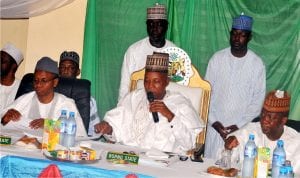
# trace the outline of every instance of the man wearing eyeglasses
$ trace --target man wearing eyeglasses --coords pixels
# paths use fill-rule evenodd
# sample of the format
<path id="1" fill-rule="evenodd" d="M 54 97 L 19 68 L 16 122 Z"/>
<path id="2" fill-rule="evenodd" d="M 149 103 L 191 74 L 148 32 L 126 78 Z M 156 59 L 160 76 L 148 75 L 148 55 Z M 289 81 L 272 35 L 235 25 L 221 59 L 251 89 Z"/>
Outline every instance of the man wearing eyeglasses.
<path id="1" fill-rule="evenodd" d="M 1 115 L 2 116 L 1 123 L 3 126 L 13 128 L 28 128 L 37 130 L 37 136 L 42 136 L 42 130 L 44 126 L 44 119 L 57 119 L 60 115 L 62 110 L 72 111 L 75 112 L 75 118 L 77 126 L 76 136 L 87 136 L 81 117 L 76 107 L 74 100 L 67 97 L 61 94 L 54 92 L 54 89 L 57 85 L 59 81 L 58 76 L 58 70 L 57 63 L 48 57 L 42 57 L 37 63 L 35 68 L 34 77 L 33 83 L 34 91 L 23 95 L 13 102 L 12 105 L 8 106 Z"/>
<path id="2" fill-rule="evenodd" d="M 270 156 L 273 156 L 273 151 L 276 146 L 278 139 L 283 140 L 284 144 L 284 148 L 286 153 L 286 160 L 290 160 L 294 170 L 295 175 L 300 175 L 300 135 L 297 131 L 292 128 L 285 125 L 288 119 L 289 112 L 290 108 L 290 97 L 288 93 L 284 91 L 276 90 L 278 91 L 272 91 L 266 96 L 261 114 L 260 122 L 252 123 L 247 124 L 247 125 L 233 134 L 230 135 L 225 141 L 225 145 L 224 145 L 226 149 L 233 149 L 233 158 L 238 156 L 243 160 L 244 147 L 248 139 L 249 134 L 253 134 L 255 137 L 255 142 L 258 147 L 266 147 L 270 148 Z"/>

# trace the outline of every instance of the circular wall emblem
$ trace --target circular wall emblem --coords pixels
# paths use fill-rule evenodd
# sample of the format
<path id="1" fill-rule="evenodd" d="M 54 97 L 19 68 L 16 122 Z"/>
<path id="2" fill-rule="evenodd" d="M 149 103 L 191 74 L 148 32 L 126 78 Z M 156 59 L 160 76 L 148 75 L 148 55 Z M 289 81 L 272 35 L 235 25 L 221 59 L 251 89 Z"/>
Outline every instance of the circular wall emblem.
<path id="1" fill-rule="evenodd" d="M 193 74 L 191 60 L 190 58 L 185 51 L 180 48 L 176 47 L 169 47 L 165 49 L 161 52 L 168 53 L 169 55 L 169 76 L 171 80 L 172 81 L 177 83 L 183 85 L 187 86 L 189 84 L 189 80 L 190 78 Z"/>

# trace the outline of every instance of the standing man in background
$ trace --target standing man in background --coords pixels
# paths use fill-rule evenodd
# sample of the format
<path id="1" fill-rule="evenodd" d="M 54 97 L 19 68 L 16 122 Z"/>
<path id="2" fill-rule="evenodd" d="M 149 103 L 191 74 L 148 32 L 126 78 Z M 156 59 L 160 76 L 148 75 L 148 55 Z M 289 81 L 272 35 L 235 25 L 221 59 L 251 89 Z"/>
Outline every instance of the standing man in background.
<path id="1" fill-rule="evenodd" d="M 15 77 L 15 74 L 19 66 L 23 60 L 24 59 L 21 51 L 12 44 L 8 43 L 0 50 L 1 56 L 1 71 L 0 90 L 0 94 L 1 98 L 0 105 L 0 112 L 1 114 L 2 110 L 12 103 L 15 99 L 16 94 L 20 84 L 20 80 Z"/>
<path id="2" fill-rule="evenodd" d="M 217 52 L 212 57 L 209 62 L 205 77 L 210 83 L 212 87 L 212 94 L 209 113 L 207 135 L 205 146 L 205 157 L 212 158 L 216 158 L 218 149 L 224 146 L 224 141 L 227 137 L 227 135 L 237 130 L 253 120 L 256 116 L 257 117 L 260 113 L 265 95 L 266 85 L 266 76 L 265 67 L 260 57 L 250 50 L 247 46 L 252 36 L 251 30 L 253 21 L 252 17 L 247 16 L 243 14 L 233 19 L 232 29 L 230 33 L 230 47 Z"/>
<path id="3" fill-rule="evenodd" d="M 129 47 L 126 52 L 124 56 L 123 65 L 122 63 L 121 79 L 119 91 L 119 96 L 118 100 L 120 101 L 129 91 L 130 85 L 130 78 L 132 73 L 139 70 L 143 69 L 145 66 L 147 55 L 152 55 L 153 52 L 160 52 L 164 49 L 168 47 L 174 47 L 175 45 L 170 41 L 165 39 L 165 36 L 168 29 L 168 24 L 166 6 L 157 4 L 153 7 L 147 8 L 147 22 L 146 20 L 148 37 L 136 42 Z"/>
<path id="4" fill-rule="evenodd" d="M 59 70 L 59 74 L 61 77 L 70 78 L 74 78 L 74 79 L 80 74 L 79 61 L 79 56 L 76 52 L 72 51 L 65 51 L 60 55 Z M 88 135 L 91 136 L 94 134 L 94 125 L 100 122 L 100 118 L 98 115 L 97 110 L 97 106 L 96 101 L 92 96 L 90 99 L 90 120 L 89 124 Z"/>

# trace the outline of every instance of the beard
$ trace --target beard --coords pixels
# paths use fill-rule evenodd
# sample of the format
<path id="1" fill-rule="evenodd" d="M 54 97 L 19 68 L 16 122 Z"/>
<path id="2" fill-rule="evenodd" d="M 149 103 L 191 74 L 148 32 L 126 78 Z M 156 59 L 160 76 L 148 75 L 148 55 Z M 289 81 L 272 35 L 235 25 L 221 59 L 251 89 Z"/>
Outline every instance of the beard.
<path id="1" fill-rule="evenodd" d="M 232 50 L 235 51 L 243 51 L 247 50 L 247 44 L 243 44 L 231 41 L 230 40 L 230 45 Z"/>
<path id="2" fill-rule="evenodd" d="M 265 134 L 267 134 L 271 132 L 271 131 L 270 127 L 267 126 L 261 123 L 260 122 L 262 132 Z"/>
<path id="3" fill-rule="evenodd" d="M 165 36 L 160 34 L 152 34 L 150 35 L 149 36 L 150 40 L 154 41 L 155 42 L 161 42 L 165 40 Z"/>
<path id="4" fill-rule="evenodd" d="M 261 129 L 264 134 L 266 134 L 270 133 L 270 128 L 268 127 L 263 127 L 262 125 Z"/>

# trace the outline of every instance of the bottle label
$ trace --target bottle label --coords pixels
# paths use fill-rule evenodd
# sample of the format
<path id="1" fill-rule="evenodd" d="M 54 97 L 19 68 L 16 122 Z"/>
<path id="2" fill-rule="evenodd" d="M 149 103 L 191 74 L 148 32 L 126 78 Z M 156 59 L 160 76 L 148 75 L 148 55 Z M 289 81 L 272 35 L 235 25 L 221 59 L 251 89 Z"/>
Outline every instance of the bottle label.
<path id="1" fill-rule="evenodd" d="M 75 134 L 76 130 L 76 124 L 72 124 L 72 125 L 66 128 L 66 133 L 70 135 Z"/>
<path id="2" fill-rule="evenodd" d="M 256 148 L 252 148 L 246 147 L 245 146 L 244 157 L 253 158 L 255 158 L 257 152 Z"/>
<path id="3" fill-rule="evenodd" d="M 60 132 L 62 133 L 66 132 L 66 123 L 61 121 L 60 126 Z"/>
<path id="4" fill-rule="evenodd" d="M 273 154 L 273 158 L 272 163 L 273 164 L 280 167 L 281 166 L 283 165 L 285 161 L 285 157 L 283 155 Z"/>

